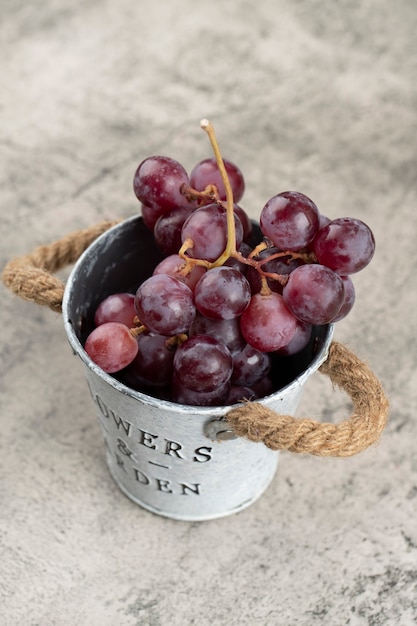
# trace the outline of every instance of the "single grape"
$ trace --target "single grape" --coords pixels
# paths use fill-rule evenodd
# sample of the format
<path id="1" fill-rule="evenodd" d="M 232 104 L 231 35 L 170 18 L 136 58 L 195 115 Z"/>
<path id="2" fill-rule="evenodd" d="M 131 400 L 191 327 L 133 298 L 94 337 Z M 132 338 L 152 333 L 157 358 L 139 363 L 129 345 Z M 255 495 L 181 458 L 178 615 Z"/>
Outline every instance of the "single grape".
<path id="1" fill-rule="evenodd" d="M 283 291 L 283 298 L 289 310 L 300 320 L 310 324 L 324 325 L 331 322 L 340 309 L 344 300 L 344 286 L 341 277 L 326 266 L 315 264 L 306 264 L 297 268 L 291 273 Z"/>
<path id="2" fill-rule="evenodd" d="M 203 274 L 205 274 L 207 270 L 203 266 L 195 265 L 186 275 L 182 272 L 185 266 L 184 258 L 177 254 L 173 254 L 166 257 L 154 268 L 153 275 L 160 274 L 168 274 L 177 278 L 183 282 L 193 291 L 194 291 L 195 286 Z"/>
<path id="3" fill-rule="evenodd" d="M 344 286 L 344 300 L 340 309 L 336 316 L 332 320 L 332 324 L 339 321 L 346 317 L 353 307 L 355 300 L 355 288 L 353 282 L 349 276 L 341 276 Z"/>
<path id="4" fill-rule="evenodd" d="M 205 335 L 195 335 L 184 342 L 177 349 L 174 358 L 174 371 L 179 381 L 187 388 L 195 391 L 204 392 L 213 391 L 218 387 L 228 383 L 231 377 L 233 367 L 231 354 L 227 347 L 222 344 L 212 337 Z"/>
<path id="5" fill-rule="evenodd" d="M 95 327 L 107 322 L 120 322 L 131 328 L 135 325 L 134 320 L 137 314 L 135 307 L 135 298 L 133 294 L 127 293 L 117 293 L 108 296 L 97 307 L 94 318 Z"/>
<path id="6" fill-rule="evenodd" d="M 281 295 L 273 292 L 267 295 L 254 294 L 248 306 L 243 313 L 241 317 L 241 330 L 244 337 L 248 343 L 258 350 L 265 352 L 270 352 L 275 351 L 283 346 L 288 344 L 295 332 L 296 326 L 296 319 L 293 314 L 289 311 Z"/>
<path id="7" fill-rule="evenodd" d="M 296 330 L 293 337 L 287 345 L 280 348 L 277 352 L 282 355 L 287 356 L 291 355 L 296 354 L 305 348 L 308 344 L 311 338 L 312 332 L 312 325 L 301 321 L 297 320 Z"/>
<path id="8" fill-rule="evenodd" d="M 275 388 L 271 376 L 265 376 L 265 377 L 258 382 L 259 383 L 254 384 L 252 388 L 255 393 L 257 398 L 262 398 L 269 395 L 273 393 Z"/>
<path id="9" fill-rule="evenodd" d="M 331 219 L 329 217 L 322 214 L 320 214 L 319 217 L 319 229 L 323 228 L 325 226 L 330 223 Z"/>
<path id="10" fill-rule="evenodd" d="M 247 243 L 250 241 L 253 230 L 253 225 L 251 220 L 249 216 L 243 208 L 236 204 L 234 204 L 234 211 L 237 216 L 241 222 L 243 229 L 243 241 Z"/>
<path id="11" fill-rule="evenodd" d="M 224 266 L 233 268 L 237 270 L 245 276 L 247 271 L 248 266 L 240 261 L 239 259 L 233 256 L 227 259 L 223 264 Z"/>
<path id="12" fill-rule="evenodd" d="M 153 387 L 169 386 L 173 372 L 173 362 L 175 350 L 169 347 L 167 336 L 157 334 L 150 332 L 144 332 L 137 336 L 138 351 L 136 356 L 126 369 L 125 374 L 125 378 L 133 388 L 139 389 L 144 386 Z"/>
<path id="13" fill-rule="evenodd" d="M 248 305 L 251 295 L 249 283 L 240 271 L 230 267 L 224 266 L 220 266 L 209 270 L 202 276 L 196 285 L 194 292 L 195 305 L 199 312 L 207 317 L 215 319 L 232 319 L 240 316 Z"/>
<path id="14" fill-rule="evenodd" d="M 142 381 L 134 372 L 130 370 L 130 366 L 127 367 L 113 375 L 118 381 L 131 389 L 159 399 L 170 401 L 171 395 L 170 386 L 162 386 L 149 385 Z"/>
<path id="15" fill-rule="evenodd" d="M 149 331 L 168 336 L 186 332 L 195 317 L 196 312 L 193 300 L 193 293 L 189 287 L 175 277 L 164 274 L 158 274 L 152 276 L 143 282 L 137 290 L 135 298 L 135 305 L 139 319 Z"/>
<path id="16" fill-rule="evenodd" d="M 227 242 L 227 223 L 226 210 L 222 207 L 216 204 L 211 204 L 202 207 L 194 211 L 186 220 L 183 226 L 181 237 L 183 243 L 187 239 L 193 240 L 193 247 L 187 250 L 187 254 L 191 257 L 206 260 L 213 262 L 223 253 L 226 248 Z M 243 228 L 239 218 L 235 215 L 236 243 L 237 248 L 241 245 L 243 238 Z"/>
<path id="17" fill-rule="evenodd" d="M 183 206 L 168 210 L 159 217 L 154 226 L 154 235 L 156 243 L 163 254 L 168 255 L 177 253 L 181 246 L 181 233 L 182 227 L 187 217 L 192 213 L 193 209 L 189 207 Z"/>
<path id="18" fill-rule="evenodd" d="M 224 406 L 227 402 L 228 395 L 230 387 L 230 383 L 228 382 L 222 384 L 210 391 L 198 391 L 190 389 L 183 385 L 174 372 L 171 384 L 171 401 L 179 403 L 194 406 Z"/>
<path id="19" fill-rule="evenodd" d="M 313 243 L 313 249 L 319 262 L 341 275 L 348 275 L 362 270 L 371 260 L 375 251 L 375 240 L 372 232 L 368 226 L 359 219 L 351 218 L 338 218 L 333 220 L 326 226 L 320 229 Z"/>
<path id="20" fill-rule="evenodd" d="M 88 336 L 84 346 L 85 350 L 92 360 L 102 369 L 108 373 L 114 373 L 119 371 L 128 366 L 133 360 L 137 354 L 138 348 L 137 342 L 126 325 L 118 322 L 106 322 L 94 329 Z"/>
<path id="21" fill-rule="evenodd" d="M 141 212 L 142 218 L 146 226 L 153 232 L 155 225 L 159 218 L 163 213 L 162 209 L 150 207 L 142 203 L 141 206 Z"/>
<path id="22" fill-rule="evenodd" d="M 260 227 L 263 233 L 267 237 L 279 248 L 284 251 L 295 251 L 304 248 L 314 239 L 319 227 L 319 212 L 315 203 L 302 193 L 289 191 L 272 197 L 263 208 L 260 217 Z"/>
<path id="23" fill-rule="evenodd" d="M 209 319 L 198 312 L 189 330 L 189 336 L 200 335 L 208 335 L 214 338 L 228 348 L 232 354 L 244 348 L 245 342 L 240 330 L 240 320 L 237 318 L 225 320 L 226 319 Z"/>
<path id="24" fill-rule="evenodd" d="M 224 184 L 215 158 L 208 158 L 197 164 L 190 173 L 190 186 L 198 191 L 204 191 L 208 185 L 215 185 L 221 200 L 226 200 L 226 194 Z M 239 202 L 243 195 L 245 187 L 244 178 L 242 172 L 235 164 L 228 160 L 224 159 L 224 164 L 232 190 L 234 202 Z"/>
<path id="25" fill-rule="evenodd" d="M 234 385 L 241 385 L 251 387 L 267 375 L 268 375 L 271 369 L 271 356 L 266 352 L 259 351 L 247 343 L 241 351 L 233 355 L 233 371 L 231 380 Z"/>
<path id="26" fill-rule="evenodd" d="M 240 385 L 232 385 L 229 391 L 226 403 L 228 405 L 239 403 L 250 400 L 254 400 L 257 399 L 257 396 L 252 388 L 246 386 Z"/>
<path id="27" fill-rule="evenodd" d="M 134 175 L 133 186 L 136 197 L 144 204 L 155 209 L 159 209 L 163 212 L 175 207 L 182 206 L 187 201 L 181 191 L 182 185 L 189 186 L 189 178 L 187 173 L 183 166 L 177 161 L 171 158 L 163 156 L 151 156 L 142 161 L 137 168 Z"/>

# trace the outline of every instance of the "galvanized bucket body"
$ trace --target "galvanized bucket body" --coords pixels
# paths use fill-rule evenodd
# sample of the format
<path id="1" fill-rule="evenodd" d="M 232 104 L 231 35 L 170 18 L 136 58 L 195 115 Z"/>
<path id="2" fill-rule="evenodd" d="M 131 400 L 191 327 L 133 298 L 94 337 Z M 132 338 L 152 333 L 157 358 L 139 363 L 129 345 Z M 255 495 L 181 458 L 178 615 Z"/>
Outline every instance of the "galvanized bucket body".
<path id="1" fill-rule="evenodd" d="M 79 259 L 68 279 L 63 302 L 63 314 L 66 331 L 73 350 L 84 362 L 86 375 L 105 443 L 108 468 L 119 487 L 132 500 L 150 511 L 170 518 L 193 521 L 213 519 L 237 512 L 247 507 L 265 491 L 275 474 L 279 455 L 262 444 L 234 437 L 224 419 L 229 407 L 194 407 L 173 403 L 132 390 L 96 366 L 83 349 L 83 341 L 92 328 L 94 312 L 99 302 L 111 293 L 134 290 L 148 276 L 161 258 L 150 232 L 139 218 L 131 218 L 107 232 L 95 241 Z M 259 401 L 280 413 L 294 414 L 306 380 L 326 358 L 334 327 L 317 327 L 309 349 L 298 357 L 289 358 L 284 378 L 280 372 L 281 389 Z"/>

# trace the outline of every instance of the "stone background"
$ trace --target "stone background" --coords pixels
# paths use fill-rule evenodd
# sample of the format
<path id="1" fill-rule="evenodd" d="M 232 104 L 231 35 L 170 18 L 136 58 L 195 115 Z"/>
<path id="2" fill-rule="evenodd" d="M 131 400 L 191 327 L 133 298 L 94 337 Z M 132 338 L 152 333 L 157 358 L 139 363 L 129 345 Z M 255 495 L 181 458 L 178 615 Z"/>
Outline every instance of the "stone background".
<path id="1" fill-rule="evenodd" d="M 242 205 L 255 219 L 269 196 L 289 188 L 305 192 L 329 217 L 356 216 L 368 223 L 375 233 L 378 248 L 372 264 L 355 278 L 357 302 L 349 317 L 338 324 L 335 335 L 369 363 L 383 383 L 391 401 L 390 422 L 378 445 L 351 459 L 323 459 L 282 453 L 278 473 L 262 499 L 238 515 L 204 523 L 179 522 L 152 515 L 129 501 L 118 489 L 107 472 L 101 438 L 80 363 L 72 356 L 59 315 L 18 298 L 1 286 L 0 436 L 0 581 L 1 623 L 7 626 L 166 626 L 205 625 L 252 626 L 409 626 L 417 622 L 416 292 L 416 237 L 417 7 L 415 0 L 353 0 L 327 4 L 316 0 L 202 1 L 52 0 L 25 2 L 3 0 L 1 4 L 1 264 L 74 230 L 108 218 L 127 217 L 139 211 L 130 184 L 138 161 L 155 152 L 173 156 L 188 168 L 212 153 L 198 120 L 208 116 L 215 126 L 225 156 L 239 163 L 248 187 Z M 318 373 L 307 384 L 298 414 L 335 421 L 349 415 L 349 401 Z"/>

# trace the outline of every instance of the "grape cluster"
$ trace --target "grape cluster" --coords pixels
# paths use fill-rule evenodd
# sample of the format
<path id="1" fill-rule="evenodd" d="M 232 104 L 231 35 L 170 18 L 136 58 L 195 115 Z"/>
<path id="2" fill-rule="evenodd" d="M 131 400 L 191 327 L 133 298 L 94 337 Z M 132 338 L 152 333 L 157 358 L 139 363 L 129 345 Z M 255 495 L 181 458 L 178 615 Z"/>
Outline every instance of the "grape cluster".
<path id="1" fill-rule="evenodd" d="M 175 402 L 198 406 L 228 405 L 242 400 L 263 397 L 274 389 L 270 374 L 274 354 L 284 358 L 298 353 L 309 344 L 313 327 L 338 322 L 349 313 L 356 299 L 351 275 L 363 269 L 373 257 L 376 242 L 369 227 L 359 219 L 345 217 L 332 220 L 321 214 L 313 201 L 300 192 L 288 191 L 275 195 L 263 206 L 259 221 L 260 237 L 254 239 L 254 225 L 240 205 L 245 186 L 243 174 L 235 164 L 216 155 L 197 164 L 189 175 L 181 164 L 167 156 L 149 156 L 137 166 L 133 182 L 134 192 L 141 205 L 142 218 L 164 257 L 148 278 L 138 285 L 135 293 L 117 293 L 109 296 L 98 306 L 94 319 L 95 327 L 85 342 L 86 353 L 105 371 L 115 375 L 130 387 Z"/>

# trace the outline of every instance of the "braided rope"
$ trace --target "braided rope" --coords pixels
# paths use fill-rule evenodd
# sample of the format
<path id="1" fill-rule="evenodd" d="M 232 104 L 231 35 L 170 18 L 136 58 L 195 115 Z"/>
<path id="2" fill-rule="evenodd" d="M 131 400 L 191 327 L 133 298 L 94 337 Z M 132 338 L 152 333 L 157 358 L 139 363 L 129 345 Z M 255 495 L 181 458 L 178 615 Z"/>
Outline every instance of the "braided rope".
<path id="1" fill-rule="evenodd" d="M 231 410 L 227 415 L 227 419 L 237 434 L 256 442 L 262 442 L 268 447 L 274 450 L 283 450 L 320 456 L 347 457 L 361 452 L 377 441 L 386 425 L 388 417 L 389 404 L 380 382 L 370 368 L 345 346 L 337 342 L 332 342 L 327 359 L 318 370 L 329 377 L 333 384 L 341 388 L 353 401 L 353 413 L 349 418 L 337 423 L 324 423 L 307 418 L 301 419 L 286 415 L 280 415 L 259 403 L 253 402 Z"/>
<path id="2" fill-rule="evenodd" d="M 64 289 L 64 285 L 62 281 L 53 275 L 53 273 L 76 261 L 83 252 L 96 238 L 118 222 L 114 221 L 106 221 L 89 228 L 72 232 L 61 239 L 50 244 L 38 246 L 31 254 L 13 259 L 6 265 L 1 277 L 5 285 L 17 295 L 25 300 L 34 302 L 40 305 L 47 306 L 56 312 L 61 312 Z"/>

